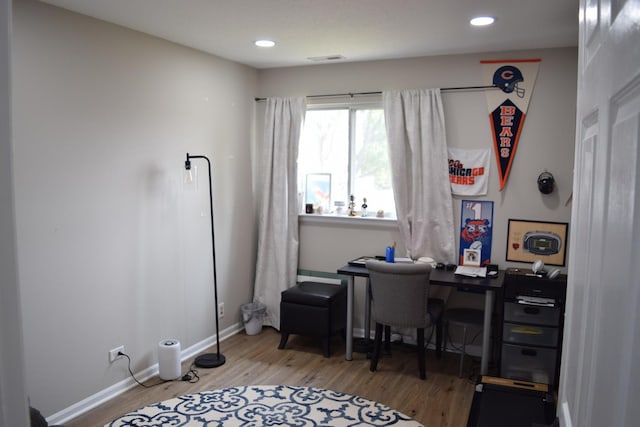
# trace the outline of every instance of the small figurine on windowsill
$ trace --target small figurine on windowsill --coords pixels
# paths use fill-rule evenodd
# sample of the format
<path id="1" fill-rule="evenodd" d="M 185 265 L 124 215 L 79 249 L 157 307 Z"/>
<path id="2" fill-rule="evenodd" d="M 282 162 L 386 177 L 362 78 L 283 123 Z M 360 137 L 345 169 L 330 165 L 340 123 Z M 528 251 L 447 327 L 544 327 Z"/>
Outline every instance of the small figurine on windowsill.
<path id="1" fill-rule="evenodd" d="M 348 216 L 356 216 L 355 207 L 355 199 L 354 195 L 350 195 L 349 198 L 350 201 L 348 207 Z"/>
<path id="2" fill-rule="evenodd" d="M 361 214 L 362 217 L 366 217 L 367 215 L 367 207 L 368 207 L 367 203 L 367 199 L 365 198 L 363 198 L 363 203 L 361 206 L 362 209 Z"/>

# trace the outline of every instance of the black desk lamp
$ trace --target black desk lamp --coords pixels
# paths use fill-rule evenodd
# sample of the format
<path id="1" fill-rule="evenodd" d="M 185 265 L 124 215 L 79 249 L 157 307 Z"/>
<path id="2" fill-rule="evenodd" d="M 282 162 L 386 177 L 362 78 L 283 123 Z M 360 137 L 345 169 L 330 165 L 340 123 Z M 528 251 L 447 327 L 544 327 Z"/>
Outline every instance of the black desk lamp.
<path id="1" fill-rule="evenodd" d="M 216 274 L 215 240 L 214 233 L 213 204 L 212 185 L 211 164 L 208 158 L 202 155 L 191 155 L 187 152 L 185 164 L 185 172 L 189 173 L 185 176 L 185 180 L 191 180 L 191 159 L 205 159 L 207 163 L 208 167 L 210 198 L 211 235 L 212 247 L 213 271 L 214 292 L 216 327 L 217 352 L 213 353 L 203 354 L 195 358 L 194 363 L 197 367 L 206 368 L 213 368 L 223 365 L 226 361 L 225 356 L 220 353 L 218 309 L 217 281 Z"/>

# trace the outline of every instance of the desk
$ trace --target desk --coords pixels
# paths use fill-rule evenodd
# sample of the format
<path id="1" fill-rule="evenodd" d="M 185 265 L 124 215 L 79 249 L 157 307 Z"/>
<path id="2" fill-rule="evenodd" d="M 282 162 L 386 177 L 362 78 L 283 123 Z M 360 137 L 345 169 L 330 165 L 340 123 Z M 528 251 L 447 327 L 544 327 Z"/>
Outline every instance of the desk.
<path id="1" fill-rule="evenodd" d="M 474 278 L 457 275 L 452 271 L 433 269 L 430 276 L 430 284 L 445 286 L 451 286 L 472 291 L 479 291 L 485 293 L 484 310 L 484 319 L 480 375 L 487 375 L 490 352 L 491 320 L 495 298 L 495 292 L 502 287 L 504 279 L 504 271 L 500 271 L 496 278 Z M 348 276 L 347 303 L 346 346 L 345 360 L 352 360 L 353 346 L 353 318 L 354 296 L 354 285 L 355 277 L 362 277 L 369 278 L 369 271 L 365 267 L 346 265 L 337 270 L 337 273 Z M 365 324 L 369 318 L 369 313 L 365 313 Z"/>

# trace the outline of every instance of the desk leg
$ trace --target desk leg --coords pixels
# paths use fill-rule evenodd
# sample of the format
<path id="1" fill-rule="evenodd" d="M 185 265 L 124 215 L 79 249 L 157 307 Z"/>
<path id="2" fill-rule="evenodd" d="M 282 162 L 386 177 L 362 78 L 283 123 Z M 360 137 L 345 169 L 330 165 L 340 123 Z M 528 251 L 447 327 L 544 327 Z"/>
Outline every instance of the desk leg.
<path id="1" fill-rule="evenodd" d="M 480 374 L 483 375 L 488 375 L 488 367 L 491 347 L 490 342 L 492 317 L 495 293 L 493 290 L 487 290 L 485 293 L 484 320 L 482 343 L 482 350 Z"/>
<path id="2" fill-rule="evenodd" d="M 367 282 L 366 286 L 365 297 L 365 315 L 364 332 L 365 344 L 366 342 L 368 347 L 371 335 L 370 331 L 371 317 L 371 289 L 370 278 L 367 278 L 366 282 Z"/>
<path id="3" fill-rule="evenodd" d="M 347 307 L 346 330 L 346 341 L 345 345 L 346 349 L 345 359 L 348 361 L 352 361 L 353 345 L 353 320 L 354 298 L 354 276 L 348 276 L 347 291 Z"/>

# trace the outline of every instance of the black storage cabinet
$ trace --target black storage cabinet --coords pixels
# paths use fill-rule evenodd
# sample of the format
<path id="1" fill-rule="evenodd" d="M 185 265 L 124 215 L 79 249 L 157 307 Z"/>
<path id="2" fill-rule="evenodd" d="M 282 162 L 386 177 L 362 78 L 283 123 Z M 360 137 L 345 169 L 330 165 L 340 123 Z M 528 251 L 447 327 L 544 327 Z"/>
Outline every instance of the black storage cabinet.
<path id="1" fill-rule="evenodd" d="M 531 270 L 510 268 L 505 271 L 504 290 L 500 373 L 500 377 L 546 384 L 557 390 L 559 377 L 566 289 L 566 275 L 560 275 L 554 279 L 535 276 Z M 544 305 L 530 301 L 538 298 L 549 305 Z"/>

